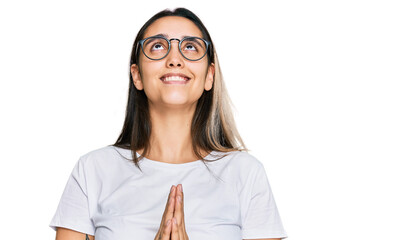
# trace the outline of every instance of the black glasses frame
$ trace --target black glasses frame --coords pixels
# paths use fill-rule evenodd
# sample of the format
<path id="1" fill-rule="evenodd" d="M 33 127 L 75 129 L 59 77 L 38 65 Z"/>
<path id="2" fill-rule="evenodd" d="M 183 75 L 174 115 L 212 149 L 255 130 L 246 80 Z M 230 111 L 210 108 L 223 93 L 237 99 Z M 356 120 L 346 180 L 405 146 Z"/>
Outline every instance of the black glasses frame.
<path id="1" fill-rule="evenodd" d="M 162 36 L 151 36 L 141 40 L 138 42 L 144 55 L 148 58 L 152 60 L 160 60 L 166 57 L 169 53 L 171 49 L 171 42 L 172 40 L 176 40 L 179 41 L 178 47 L 181 54 L 184 58 L 190 61 L 197 61 L 201 59 L 207 54 L 209 47 L 211 43 L 208 41 L 202 38 L 196 37 L 185 37 L 182 39 L 181 40 L 176 38 L 167 39 L 166 37 Z M 143 43 L 147 40 L 152 38 L 160 38 L 165 39 L 168 43 L 168 50 L 166 54 L 163 57 L 155 59 L 148 56 L 146 54 L 144 51 L 144 47 Z M 199 39 L 203 41 L 206 45 L 206 50 L 202 57 L 199 58 L 194 60 L 195 59 L 190 59 L 186 57 L 183 53 L 181 49 L 181 45 L 183 41 L 187 40 L 188 39 Z"/>

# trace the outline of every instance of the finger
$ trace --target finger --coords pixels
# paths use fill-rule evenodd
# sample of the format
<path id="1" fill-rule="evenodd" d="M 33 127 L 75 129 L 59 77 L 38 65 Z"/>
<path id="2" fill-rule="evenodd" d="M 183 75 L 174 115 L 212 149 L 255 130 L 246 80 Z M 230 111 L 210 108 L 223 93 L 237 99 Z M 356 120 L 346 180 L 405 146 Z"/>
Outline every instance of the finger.
<path id="1" fill-rule="evenodd" d="M 179 229 L 177 223 L 177 219 L 173 218 L 172 221 L 172 225 L 171 240 L 181 240 L 180 236 L 179 235 Z"/>
<path id="2" fill-rule="evenodd" d="M 167 208 L 168 207 L 170 198 L 173 196 L 174 191 L 176 187 L 173 185 L 172 185 L 169 193 L 168 198 L 166 202 L 166 207 L 164 208 Z"/>
<path id="3" fill-rule="evenodd" d="M 172 222 L 170 218 L 165 225 L 165 228 L 164 226 L 163 230 L 160 240 L 171 240 L 170 237 L 172 230 Z"/>
<path id="4" fill-rule="evenodd" d="M 183 188 L 182 184 L 179 184 L 176 189 L 177 193 L 176 194 L 176 202 L 175 209 L 173 217 L 177 220 L 177 224 L 179 235 L 179 239 L 184 239 L 185 228 L 184 213 L 184 209 L 183 196 L 184 196 L 183 192 Z"/>
<path id="5" fill-rule="evenodd" d="M 181 202 L 181 207 L 182 211 L 183 221 L 184 223 L 184 192 L 182 184 L 180 184 L 180 188 Z"/>
<path id="6" fill-rule="evenodd" d="M 179 230 L 179 233 L 182 240 L 189 240 L 188 236 L 187 235 L 185 224 L 185 220 L 184 203 L 184 191 L 183 186 L 184 185 L 180 184 L 181 195 L 182 199 L 181 205 L 182 219 L 181 226 Z"/>
<path id="7" fill-rule="evenodd" d="M 169 195 L 164 213 L 163 212 L 162 221 L 160 227 L 160 228 L 166 225 L 167 221 L 173 217 L 175 200 L 176 191 L 176 187 L 173 185 L 169 194 Z"/>
<path id="8" fill-rule="evenodd" d="M 165 221 L 166 223 L 168 219 L 172 219 L 173 217 L 175 207 L 176 199 L 175 201 L 176 196 L 176 192 L 177 190 L 176 186 L 173 186 L 173 190 L 172 191 L 169 195 L 169 198 L 166 209 L 165 210 Z"/>
<path id="9" fill-rule="evenodd" d="M 184 204 L 184 191 L 183 186 L 184 185 L 180 184 L 181 196 L 181 205 L 182 219 L 181 224 L 182 222 L 183 233 L 186 233 L 185 226 L 185 219 Z"/>
<path id="10" fill-rule="evenodd" d="M 160 228 L 161 230 L 164 225 L 165 227 L 165 224 L 164 224 L 169 206 L 170 202 L 171 203 L 170 201 L 174 187 L 174 185 L 172 185 L 170 190 L 169 193 L 166 203 L 164 211 L 162 216 L 162 220 L 160 224 Z"/>
<path id="11" fill-rule="evenodd" d="M 174 210 L 173 217 L 177 219 L 176 220 L 180 223 L 182 220 L 182 216 L 181 201 L 182 201 L 180 196 L 176 196 L 176 198 Z"/>
<path id="12" fill-rule="evenodd" d="M 177 219 L 178 225 L 180 228 L 183 224 L 184 227 L 184 204 L 183 197 L 184 195 L 182 191 L 183 191 L 183 188 L 181 184 L 179 184 L 176 189 L 176 197 L 175 210 L 173 216 L 174 217 Z"/>

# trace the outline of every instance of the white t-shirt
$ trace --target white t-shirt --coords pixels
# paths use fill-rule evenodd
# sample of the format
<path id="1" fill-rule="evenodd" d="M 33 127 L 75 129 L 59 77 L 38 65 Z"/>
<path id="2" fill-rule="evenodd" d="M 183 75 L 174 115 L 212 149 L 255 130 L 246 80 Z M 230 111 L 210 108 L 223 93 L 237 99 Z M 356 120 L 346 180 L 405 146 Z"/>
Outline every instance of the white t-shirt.
<path id="1" fill-rule="evenodd" d="M 131 159 L 131 151 L 113 146 L 107 146 L 92 151 L 80 157 L 73 170 L 66 185 L 55 214 L 49 226 L 56 230 L 57 226 L 96 236 L 95 240 L 153 240 L 159 228 L 171 186 L 182 183 L 184 196 L 184 215 L 186 231 L 190 240 L 234 240 L 264 238 L 283 238 L 287 237 L 262 163 L 248 153 L 239 151 L 232 152 L 227 156 L 217 161 L 206 163 L 215 176 L 211 174 L 201 160 L 186 163 L 176 164 L 161 162 L 144 158 L 139 163 L 142 172 L 131 162 L 121 156 Z M 226 153 L 213 151 L 205 159 L 214 159 Z"/>

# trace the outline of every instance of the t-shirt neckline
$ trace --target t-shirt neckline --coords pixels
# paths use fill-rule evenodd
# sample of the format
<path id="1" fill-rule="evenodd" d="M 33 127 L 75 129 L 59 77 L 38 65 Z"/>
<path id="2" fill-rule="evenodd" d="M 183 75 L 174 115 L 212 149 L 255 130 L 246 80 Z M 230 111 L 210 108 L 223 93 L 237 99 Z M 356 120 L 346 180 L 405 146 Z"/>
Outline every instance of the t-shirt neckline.
<path id="1" fill-rule="evenodd" d="M 153 160 L 143 157 L 139 162 L 139 164 L 141 164 L 158 167 L 171 168 L 186 168 L 195 166 L 204 165 L 202 160 L 201 159 L 185 163 L 170 163 Z M 131 150 L 127 149 L 125 149 L 114 146 L 115 148 L 123 150 L 131 159 Z M 208 155 L 203 158 L 203 159 L 207 160 L 211 160 L 212 159 L 212 155 L 214 151 L 211 151 Z M 140 154 L 136 152 L 136 156 L 138 157 L 142 156 Z"/>
<path id="2" fill-rule="evenodd" d="M 170 163 L 153 160 L 143 157 L 143 159 L 141 160 L 143 164 L 155 166 L 170 168 L 186 168 L 196 166 L 203 165 L 203 163 L 201 159 L 189 162 L 183 163 Z M 203 159 L 208 159 L 206 158 L 210 157 L 212 152 L 211 152 Z M 138 153 L 136 153 L 137 157 L 138 157 L 142 156 Z"/>

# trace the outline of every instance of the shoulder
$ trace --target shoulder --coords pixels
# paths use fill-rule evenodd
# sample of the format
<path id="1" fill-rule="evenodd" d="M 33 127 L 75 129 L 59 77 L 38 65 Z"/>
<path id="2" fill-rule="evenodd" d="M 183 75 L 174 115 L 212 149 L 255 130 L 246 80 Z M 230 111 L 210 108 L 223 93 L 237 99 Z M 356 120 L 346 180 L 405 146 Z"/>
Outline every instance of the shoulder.
<path id="1" fill-rule="evenodd" d="M 262 162 L 256 158 L 256 157 L 249 153 L 245 151 L 240 151 L 235 157 L 235 159 L 241 163 L 241 164 L 245 164 L 246 166 L 253 167 L 260 167 L 262 166 Z"/>
<path id="2" fill-rule="evenodd" d="M 218 154 L 220 154 L 225 155 L 225 157 L 218 161 L 222 161 L 222 163 L 230 172 L 235 174 L 239 176 L 249 176 L 254 174 L 263 167 L 263 165 L 261 161 L 251 154 L 245 151 L 232 151 L 234 152 L 223 153 L 223 152 Z"/>
<path id="3" fill-rule="evenodd" d="M 116 160 L 120 158 L 122 156 L 126 158 L 130 158 L 131 160 L 131 151 L 127 149 L 124 149 L 110 145 L 99 148 L 95 149 L 94 149 L 81 155 L 79 160 L 79 164 L 88 167 L 112 164 L 116 164 Z"/>
<path id="4" fill-rule="evenodd" d="M 114 146 L 110 145 L 99 148 L 95 149 L 94 149 L 81 155 L 81 158 L 88 159 L 93 158 L 107 156 L 105 155 L 111 154 L 117 151 L 114 150 L 116 150 Z"/>
<path id="5" fill-rule="evenodd" d="M 256 157 L 249 153 L 245 151 L 235 151 L 228 153 L 227 157 L 230 164 L 237 166 L 241 168 L 250 169 L 256 169 L 263 166 L 262 162 L 256 158 Z"/>
<path id="6" fill-rule="evenodd" d="M 262 162 L 253 155 L 248 152 L 244 151 L 237 151 L 229 153 L 224 153 L 228 155 L 223 159 L 227 174 L 229 180 L 235 184 L 236 189 L 240 196 L 244 196 L 241 191 L 245 190 L 250 189 L 257 176 L 262 174 L 264 168 Z"/>
<path id="7" fill-rule="evenodd" d="M 108 145 L 100 148 L 94 149 L 90 151 L 83 154 L 79 159 L 73 170 L 73 175 L 78 178 L 84 178 L 91 185 L 97 186 L 102 184 L 105 182 L 111 182 L 113 183 L 121 180 L 129 176 L 128 174 L 134 172 L 135 168 L 128 160 L 132 159 L 131 154 L 131 150 L 112 146 Z"/>

